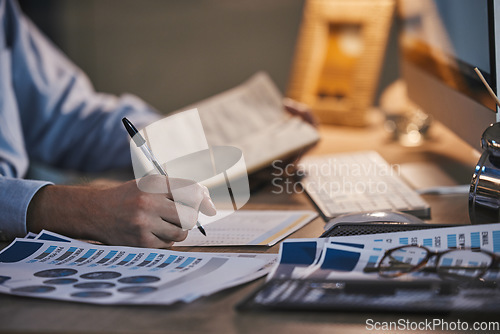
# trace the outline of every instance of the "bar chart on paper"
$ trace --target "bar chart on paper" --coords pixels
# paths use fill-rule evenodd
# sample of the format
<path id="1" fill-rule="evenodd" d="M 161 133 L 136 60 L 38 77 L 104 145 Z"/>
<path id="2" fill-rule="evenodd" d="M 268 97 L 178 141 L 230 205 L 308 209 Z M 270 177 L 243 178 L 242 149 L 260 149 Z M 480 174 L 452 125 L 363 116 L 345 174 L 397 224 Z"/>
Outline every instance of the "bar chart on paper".
<path id="1" fill-rule="evenodd" d="M 371 265 L 375 265 L 383 255 L 384 250 L 405 245 L 419 245 L 427 247 L 432 250 L 460 249 L 469 248 L 477 250 L 481 249 L 492 252 L 496 254 L 500 254 L 500 224 L 489 224 L 485 225 L 466 225 L 458 227 L 451 227 L 405 232 L 398 232 L 367 236 L 358 236 L 342 237 L 334 237 L 330 239 L 333 242 L 345 242 L 358 243 L 368 250 L 370 249 L 375 252 L 368 262 Z M 488 273 L 488 278 L 496 280 L 499 275 L 498 271 L 492 271 Z M 443 261 L 448 261 L 449 265 L 455 260 L 444 257 Z M 410 259 L 406 259 L 402 262 L 410 261 Z"/>

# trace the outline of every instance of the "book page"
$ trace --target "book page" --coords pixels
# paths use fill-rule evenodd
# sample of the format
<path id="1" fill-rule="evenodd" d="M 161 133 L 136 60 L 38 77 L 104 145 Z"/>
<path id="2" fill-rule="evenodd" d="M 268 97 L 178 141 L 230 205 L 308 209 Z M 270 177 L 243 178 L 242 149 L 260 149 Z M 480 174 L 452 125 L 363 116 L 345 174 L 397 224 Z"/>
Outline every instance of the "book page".
<path id="1" fill-rule="evenodd" d="M 242 84 L 229 90 L 184 108 L 182 110 L 198 108 L 209 146 L 226 145 L 238 147 L 243 151 L 248 172 L 250 173 L 271 164 L 273 160 L 285 157 L 318 141 L 320 136 L 315 128 L 298 117 L 292 117 L 284 109 L 282 102 L 283 97 L 268 75 L 263 72 L 259 72 Z"/>

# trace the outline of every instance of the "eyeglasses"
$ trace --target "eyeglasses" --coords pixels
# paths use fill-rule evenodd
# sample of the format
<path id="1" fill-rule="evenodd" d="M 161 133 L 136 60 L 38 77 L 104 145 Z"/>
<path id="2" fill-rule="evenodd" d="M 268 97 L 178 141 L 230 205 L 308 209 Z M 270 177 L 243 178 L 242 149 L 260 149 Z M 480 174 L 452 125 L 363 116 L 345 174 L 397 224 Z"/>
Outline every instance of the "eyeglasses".
<path id="1" fill-rule="evenodd" d="M 488 272 L 499 269 L 500 257 L 495 254 L 485 250 L 467 248 L 451 249 L 443 251 L 432 251 L 423 246 L 413 245 L 406 245 L 387 250 L 377 266 L 364 268 L 364 272 L 377 272 L 381 277 L 392 278 L 415 272 L 437 273 L 442 278 L 461 280 L 467 279 L 471 280 L 481 278 Z"/>

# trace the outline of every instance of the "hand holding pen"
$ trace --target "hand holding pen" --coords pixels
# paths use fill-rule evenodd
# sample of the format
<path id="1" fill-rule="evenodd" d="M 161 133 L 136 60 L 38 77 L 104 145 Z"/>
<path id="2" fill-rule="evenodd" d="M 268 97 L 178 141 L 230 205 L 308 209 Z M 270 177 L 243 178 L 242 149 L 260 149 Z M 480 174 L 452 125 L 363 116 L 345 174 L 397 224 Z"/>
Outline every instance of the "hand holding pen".
<path id="1" fill-rule="evenodd" d="M 127 118 L 123 118 L 122 121 L 127 131 L 134 142 L 158 172 L 161 175 L 166 176 L 166 194 L 172 194 L 172 182 L 170 181 L 166 172 L 154 155 L 145 140 L 135 127 Z M 176 186 L 176 188 L 186 190 L 184 191 L 176 191 L 176 198 L 175 200 L 178 211 L 184 211 L 182 209 L 191 203 L 187 203 L 192 196 L 183 196 L 184 193 L 194 186 L 203 187 L 197 183 L 187 180 L 176 179 L 176 183 L 183 183 Z M 203 196 L 199 203 L 194 202 L 194 210 L 202 209 L 204 202 L 208 202 L 215 214 L 215 208 L 209 196 L 208 190 L 204 187 Z M 188 217 L 193 215 L 187 212 L 183 214 L 183 212 L 178 212 L 179 220 L 182 224 L 182 217 Z M 201 233 L 206 236 L 206 232 L 200 223 L 196 219 L 196 225 Z M 188 222 L 191 219 L 187 218 Z M 195 215 L 197 216 L 197 211 Z"/>

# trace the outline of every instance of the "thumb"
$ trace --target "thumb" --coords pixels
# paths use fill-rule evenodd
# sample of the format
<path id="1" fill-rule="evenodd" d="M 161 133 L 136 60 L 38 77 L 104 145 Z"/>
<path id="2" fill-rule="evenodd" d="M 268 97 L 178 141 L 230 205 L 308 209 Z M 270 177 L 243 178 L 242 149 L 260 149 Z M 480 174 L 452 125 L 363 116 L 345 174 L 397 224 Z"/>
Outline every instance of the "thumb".
<path id="1" fill-rule="evenodd" d="M 162 194 L 170 194 L 170 187 L 169 182 L 167 177 L 162 175 L 158 175 L 148 175 L 136 180 L 139 190 L 149 193 Z"/>
<path id="2" fill-rule="evenodd" d="M 199 211 L 204 214 L 208 216 L 212 216 L 216 215 L 217 211 L 215 206 L 208 192 L 204 193 L 204 197 L 200 204 Z"/>

